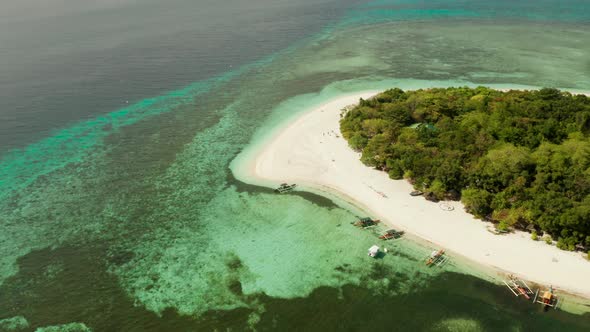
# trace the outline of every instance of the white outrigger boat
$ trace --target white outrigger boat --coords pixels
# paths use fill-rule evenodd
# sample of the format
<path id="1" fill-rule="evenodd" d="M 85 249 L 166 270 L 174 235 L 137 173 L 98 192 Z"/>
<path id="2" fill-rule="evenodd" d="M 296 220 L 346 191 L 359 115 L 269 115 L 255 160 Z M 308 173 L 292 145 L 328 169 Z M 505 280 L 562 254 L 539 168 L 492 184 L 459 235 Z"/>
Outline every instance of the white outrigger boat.
<path id="1" fill-rule="evenodd" d="M 445 254 L 445 251 L 442 249 L 438 250 L 434 250 L 427 258 L 426 261 L 426 265 L 429 266 L 441 266 L 448 262 L 448 258 Z"/>
<path id="2" fill-rule="evenodd" d="M 275 189 L 275 192 L 280 194 L 289 192 L 295 189 L 296 185 L 297 184 L 292 184 L 282 183 L 279 187 Z"/>
<path id="3" fill-rule="evenodd" d="M 532 290 L 524 280 L 519 279 L 512 275 L 511 274 L 507 280 L 503 280 L 503 282 L 511 291 L 516 297 L 522 296 L 528 300 L 530 300 L 531 295 L 534 294 Z"/>
<path id="4" fill-rule="evenodd" d="M 369 256 L 375 258 L 376 258 L 379 253 L 379 249 L 380 249 L 377 245 L 373 245 L 373 246 L 369 248 L 368 253 Z"/>

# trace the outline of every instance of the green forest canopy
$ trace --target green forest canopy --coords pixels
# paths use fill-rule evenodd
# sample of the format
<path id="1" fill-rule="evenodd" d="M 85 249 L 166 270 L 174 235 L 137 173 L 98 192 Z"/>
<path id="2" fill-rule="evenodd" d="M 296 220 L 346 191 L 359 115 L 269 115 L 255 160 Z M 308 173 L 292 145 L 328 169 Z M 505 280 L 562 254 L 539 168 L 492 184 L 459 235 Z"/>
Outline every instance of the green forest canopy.
<path id="1" fill-rule="evenodd" d="M 483 87 L 473 88 L 456 88 L 403 91 L 397 88 L 386 91 L 369 100 L 360 100 L 360 104 L 346 112 L 340 123 L 341 132 L 355 150 L 362 151 L 361 161 L 366 164 L 385 171 L 394 179 L 407 178 L 418 189 L 437 199 L 460 197 L 469 212 L 478 217 L 499 223 L 499 228 L 533 229 L 537 232 L 544 232 L 557 239 L 559 248 L 574 250 L 577 245 L 590 247 L 590 98 L 548 88 L 535 91 L 499 91 Z"/>

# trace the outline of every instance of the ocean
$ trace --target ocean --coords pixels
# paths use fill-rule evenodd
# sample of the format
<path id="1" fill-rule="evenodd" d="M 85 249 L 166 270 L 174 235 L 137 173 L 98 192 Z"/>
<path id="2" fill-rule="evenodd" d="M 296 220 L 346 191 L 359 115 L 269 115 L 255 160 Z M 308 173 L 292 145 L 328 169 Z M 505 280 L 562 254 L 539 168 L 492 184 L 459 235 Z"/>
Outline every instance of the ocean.
<path id="1" fill-rule="evenodd" d="M 40 328 L 77 331 L 172 331 L 313 330 L 388 331 L 588 331 L 590 315 L 557 311 L 543 312 L 541 307 L 513 297 L 505 288 L 490 282 L 485 274 L 455 258 L 444 268 L 429 269 L 421 262 L 433 248 L 406 238 L 388 244 L 393 253 L 377 260 L 369 260 L 365 250 L 374 243 L 380 230 L 360 231 L 349 224 L 366 213 L 337 199 L 304 192 L 276 196 L 270 188 L 241 183 L 232 172 L 241 151 L 263 142 L 270 131 L 307 108 L 348 92 L 396 87 L 411 89 L 432 86 L 481 85 L 561 88 L 577 91 L 590 91 L 590 4 L 586 1 L 426 1 L 234 0 L 229 2 L 176 0 L 112 1 L 34 0 L 18 2 L 0 0 L 0 277 L 0 330 L 31 331 Z"/>

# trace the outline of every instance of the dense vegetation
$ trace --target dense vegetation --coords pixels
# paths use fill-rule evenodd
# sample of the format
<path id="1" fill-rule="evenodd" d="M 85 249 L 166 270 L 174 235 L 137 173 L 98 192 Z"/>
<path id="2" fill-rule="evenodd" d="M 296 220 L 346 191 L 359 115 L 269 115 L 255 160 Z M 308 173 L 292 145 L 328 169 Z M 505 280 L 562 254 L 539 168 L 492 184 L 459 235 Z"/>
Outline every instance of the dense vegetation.
<path id="1" fill-rule="evenodd" d="M 582 247 L 590 248 L 590 98 L 583 95 L 574 95 L 554 89 L 544 89 L 537 91 L 514 91 L 504 92 L 481 87 L 475 89 L 465 88 L 432 89 L 405 92 L 399 89 L 388 90 L 369 100 L 361 100 L 359 105 L 347 111 L 341 121 L 341 130 L 351 147 L 362 152 L 362 162 L 388 172 L 392 179 L 407 178 L 430 199 L 461 199 L 469 212 L 480 218 L 496 222 L 499 229 L 519 228 L 533 231 L 537 234 L 545 233 L 557 240 L 560 248 L 572 250 Z"/>

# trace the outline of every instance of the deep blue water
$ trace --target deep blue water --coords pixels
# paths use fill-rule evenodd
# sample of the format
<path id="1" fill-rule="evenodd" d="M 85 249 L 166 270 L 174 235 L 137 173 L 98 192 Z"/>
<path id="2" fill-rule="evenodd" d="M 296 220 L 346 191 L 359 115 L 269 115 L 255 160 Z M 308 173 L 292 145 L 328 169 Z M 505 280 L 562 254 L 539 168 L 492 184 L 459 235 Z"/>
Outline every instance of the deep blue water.
<path id="1" fill-rule="evenodd" d="M 0 153 L 13 148 L 21 148 L 51 134 L 51 130 L 100 115 L 171 90 L 182 88 L 196 81 L 207 80 L 286 48 L 296 41 L 317 32 L 338 19 L 356 0 L 308 0 L 288 1 L 258 0 L 236 0 L 223 5 L 211 0 L 131 1 L 85 1 L 33 0 L 17 2 L 2 0 L 0 4 L 0 98 Z"/>

